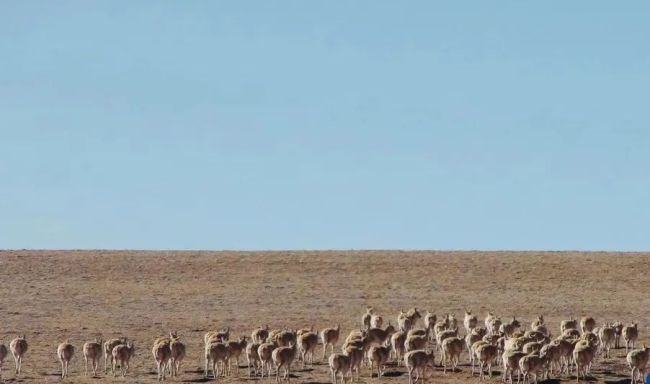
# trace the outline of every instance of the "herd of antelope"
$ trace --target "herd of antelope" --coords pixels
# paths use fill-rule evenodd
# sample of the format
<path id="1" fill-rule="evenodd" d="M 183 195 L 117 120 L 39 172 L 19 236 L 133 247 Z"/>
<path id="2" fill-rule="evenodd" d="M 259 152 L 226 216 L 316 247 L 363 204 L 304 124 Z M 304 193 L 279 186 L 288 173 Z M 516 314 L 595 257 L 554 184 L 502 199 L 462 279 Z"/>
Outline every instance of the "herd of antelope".
<path id="1" fill-rule="evenodd" d="M 316 347 L 322 344 L 322 360 L 328 360 L 332 384 L 337 384 L 339 377 L 344 384 L 347 378 L 358 381 L 363 365 L 380 378 L 385 374 L 388 363 L 393 359 L 398 367 L 404 365 L 408 373 L 409 384 L 426 379 L 426 369 L 434 371 L 436 354 L 444 374 L 457 371 L 461 355 L 466 351 L 473 375 L 477 374 L 481 380 L 491 377 L 494 364 L 502 366 L 502 382 L 513 383 L 513 373 L 517 371 L 517 384 L 523 376 L 524 384 L 554 375 L 558 378 L 575 371 L 576 381 L 587 378 L 596 357 L 610 359 L 610 348 L 618 348 L 623 339 L 627 353 L 626 360 L 631 372 L 631 383 L 645 382 L 646 367 L 650 353 L 650 347 L 634 348 L 639 333 L 636 322 L 626 326 L 619 322 L 605 323 L 598 327 L 592 317 L 560 321 L 559 335 L 553 338 L 542 315 L 536 318 L 526 331 L 515 317 L 506 322 L 489 311 L 481 327 L 476 316 L 466 309 L 463 321 L 465 335 L 461 338 L 457 319 L 452 313 L 439 318 L 427 311 L 424 315 L 416 308 L 398 314 L 396 327 L 389 322 L 384 326 L 384 319 L 369 306 L 362 316 L 361 328 L 353 330 L 343 341 L 340 354 L 336 349 L 340 336 L 340 325 L 316 332 L 313 328 L 300 330 L 259 328 L 253 330 L 250 338 L 242 336 L 236 340 L 230 340 L 230 328 L 204 334 L 204 376 L 215 378 L 230 375 L 239 375 L 239 361 L 243 354 L 247 358 L 249 376 L 274 377 L 276 381 L 289 380 L 291 367 L 294 361 L 301 361 L 303 366 L 313 364 Z M 110 368 L 113 375 L 117 375 L 117 366 L 122 376 L 127 374 L 135 348 L 132 342 L 123 337 L 103 341 L 98 339 L 84 344 L 85 376 L 89 374 L 89 363 L 95 378 L 103 355 L 105 375 Z M 152 354 L 157 366 L 158 381 L 177 376 L 187 348 L 174 331 L 167 337 L 157 338 L 153 343 Z M 10 349 L 15 361 L 16 375 L 20 375 L 23 357 L 28 349 L 27 339 L 24 335 L 10 342 Z M 68 365 L 75 352 L 74 346 L 66 341 L 58 346 L 57 355 L 61 364 L 61 375 L 64 379 L 68 374 Z M 0 343 L 0 375 L 7 348 Z M 417 326 L 421 318 L 423 327 Z"/>

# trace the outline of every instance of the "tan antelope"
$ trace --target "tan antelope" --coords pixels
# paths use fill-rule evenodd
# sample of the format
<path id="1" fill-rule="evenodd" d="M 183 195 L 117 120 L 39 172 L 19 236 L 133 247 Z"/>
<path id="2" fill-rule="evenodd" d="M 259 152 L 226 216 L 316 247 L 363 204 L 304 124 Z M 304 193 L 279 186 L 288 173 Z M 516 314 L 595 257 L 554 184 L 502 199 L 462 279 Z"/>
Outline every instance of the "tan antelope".
<path id="1" fill-rule="evenodd" d="M 421 314 L 419 313 L 418 309 L 414 307 L 407 312 L 405 312 L 402 310 L 398 316 L 398 326 L 399 330 L 407 332 L 416 324 L 417 320 L 421 318 Z"/>
<path id="2" fill-rule="evenodd" d="M 300 335 L 297 340 L 298 345 L 301 356 L 303 367 L 308 363 L 313 364 L 313 357 L 314 351 L 318 343 L 319 338 L 317 333 L 313 332 L 308 332 Z"/>
<path id="3" fill-rule="evenodd" d="M 596 324 L 595 319 L 592 317 L 582 317 L 580 322 L 580 326 L 582 333 L 586 332 L 591 331 L 595 328 Z"/>
<path id="4" fill-rule="evenodd" d="M 451 337 L 445 339 L 442 344 L 442 356 L 443 374 L 446 374 L 447 363 L 450 362 L 452 370 L 455 373 L 460 357 L 465 345 L 465 341 L 461 338 L 455 337 Z"/>
<path id="5" fill-rule="evenodd" d="M 465 310 L 464 318 L 463 320 L 463 324 L 467 333 L 470 333 L 473 329 L 477 327 L 477 324 L 478 320 L 476 315 L 472 315 L 472 311 L 470 310 Z"/>
<path id="6" fill-rule="evenodd" d="M 254 343 L 261 344 L 265 342 L 269 336 L 269 327 L 267 324 L 265 327 L 261 327 L 256 329 L 252 331 L 251 338 L 252 342 Z"/>
<path id="7" fill-rule="evenodd" d="M 560 333 L 562 334 L 568 329 L 573 329 L 577 330 L 578 328 L 578 321 L 572 317 L 568 320 L 562 320 L 560 324 Z"/>
<path id="8" fill-rule="evenodd" d="M 531 330 L 536 331 L 538 327 L 543 326 L 544 324 L 544 319 L 543 315 L 539 315 L 531 324 Z"/>
<path id="9" fill-rule="evenodd" d="M 520 359 L 527 355 L 521 351 L 513 350 L 505 350 L 502 355 L 503 373 L 502 380 L 507 384 L 509 379 L 510 384 L 513 384 L 513 379 L 512 375 L 515 370 L 517 371 L 518 381 L 519 384 L 521 372 L 519 365 Z"/>
<path id="10" fill-rule="evenodd" d="M 276 344 L 267 342 L 262 344 L 258 347 L 258 356 L 260 360 L 261 370 L 261 376 L 263 379 L 265 370 L 266 370 L 266 376 L 270 377 L 272 366 L 272 353 L 275 348 L 277 348 Z"/>
<path id="11" fill-rule="evenodd" d="M 531 354 L 523 357 L 519 360 L 519 368 L 520 372 L 523 376 L 523 383 L 525 384 L 530 383 L 530 375 L 534 375 L 534 383 L 537 384 L 538 373 L 543 370 L 545 363 L 545 359 L 535 354 Z"/>
<path id="12" fill-rule="evenodd" d="M 211 362 L 212 371 L 214 380 L 217 380 L 217 377 L 224 373 L 225 376 L 226 367 L 226 363 L 228 360 L 228 347 L 223 342 L 215 341 L 205 346 L 205 362 L 204 377 L 207 378 L 209 373 L 208 370 L 209 363 Z M 221 364 L 221 370 L 219 370 L 219 364 Z"/>
<path id="13" fill-rule="evenodd" d="M 604 357 L 609 358 L 610 347 L 614 344 L 615 340 L 615 330 L 610 324 L 606 324 L 600 328 L 598 333 L 601 351 L 604 351 Z"/>
<path id="14" fill-rule="evenodd" d="M 498 352 L 497 346 L 490 344 L 483 344 L 475 347 L 475 351 L 476 357 L 478 361 L 480 370 L 480 379 L 485 379 L 485 368 L 487 367 L 488 372 L 488 376 L 491 377 L 492 375 L 491 369 L 497 358 Z"/>
<path id="15" fill-rule="evenodd" d="M 249 379 L 253 375 L 258 375 L 258 369 L 261 365 L 261 363 L 258 351 L 261 344 L 257 343 L 253 341 L 246 346 L 246 354 L 248 371 Z M 253 369 L 251 370 L 251 365 Z"/>
<path id="16" fill-rule="evenodd" d="M 373 346 L 369 349 L 368 354 L 370 363 L 370 367 L 371 375 L 372 377 L 372 371 L 375 366 L 377 367 L 377 377 L 381 378 L 385 370 L 390 354 L 390 348 L 383 346 Z"/>
<path id="17" fill-rule="evenodd" d="M 340 372 L 341 375 L 341 383 L 345 384 L 345 378 L 347 373 L 351 371 L 350 358 L 349 356 L 342 354 L 332 353 L 329 358 L 328 361 L 330 369 L 332 384 L 337 384 L 337 377 Z"/>
<path id="18" fill-rule="evenodd" d="M 475 355 L 473 352 L 472 346 L 477 342 L 482 340 L 487 333 L 487 329 L 483 327 L 475 327 L 472 331 L 465 336 L 465 344 L 468 351 L 470 363 L 474 364 L 475 360 Z"/>
<path id="19" fill-rule="evenodd" d="M 586 340 L 580 340 L 574 345 L 573 355 L 573 359 L 576 369 L 577 374 L 576 377 L 576 382 L 578 382 L 580 377 L 581 372 L 586 381 L 586 377 L 589 372 L 590 367 L 595 356 L 597 349 L 597 342 L 594 342 Z"/>
<path id="20" fill-rule="evenodd" d="M 231 375 L 231 365 L 234 360 L 235 363 L 237 378 L 239 375 L 239 358 L 242 352 L 245 351 L 247 344 L 247 340 L 246 336 L 241 336 L 238 341 L 229 341 L 225 343 L 228 350 L 228 354 L 226 362 L 227 364 L 227 373 Z"/>
<path id="21" fill-rule="evenodd" d="M 434 340 L 435 336 L 434 329 L 435 325 L 437 322 L 437 316 L 434 314 L 427 311 L 425 314 L 424 318 L 424 322 L 427 338 L 428 336 L 429 342 L 430 341 Z"/>
<path id="22" fill-rule="evenodd" d="M 560 374 L 562 365 L 561 360 L 561 349 L 559 345 L 550 343 L 543 346 L 540 350 L 539 354 L 541 358 L 545 360 L 546 378 L 549 378 L 549 374 L 555 374 L 555 367 Z"/>
<path id="23" fill-rule="evenodd" d="M 635 384 L 640 379 L 641 383 L 645 383 L 645 375 L 646 373 L 648 360 L 650 355 L 650 348 L 645 346 L 645 343 L 642 348 L 642 349 L 630 351 L 626 356 L 626 360 L 631 370 L 631 384 Z"/>
<path id="24" fill-rule="evenodd" d="M 171 350 L 170 346 L 171 340 L 168 338 L 162 338 L 154 341 L 152 349 L 152 354 L 157 365 L 157 378 L 159 382 L 165 380 L 165 372 L 170 361 L 171 357 Z"/>
<path id="25" fill-rule="evenodd" d="M 356 380 L 359 381 L 361 365 L 363 361 L 365 353 L 364 349 L 353 345 L 349 345 L 344 348 L 343 354 L 350 358 L 350 372 L 352 380 L 353 372 L 356 372 Z"/>
<path id="26" fill-rule="evenodd" d="M 391 337 L 391 343 L 392 351 L 395 356 L 397 361 L 397 365 L 400 366 L 403 356 L 406 351 L 405 346 L 406 337 L 407 337 L 406 333 L 402 331 L 396 331 Z"/>
<path id="27" fill-rule="evenodd" d="M 620 346 L 620 340 L 622 336 L 623 325 L 622 323 L 617 321 L 612 324 L 612 328 L 614 328 L 615 335 L 615 339 L 614 344 L 615 342 L 615 347 L 613 348 L 618 349 Z"/>
<path id="28" fill-rule="evenodd" d="M 108 373 L 107 372 L 109 367 L 113 368 L 112 367 L 113 363 L 113 357 L 112 352 L 114 348 L 118 345 L 127 343 L 127 339 L 125 337 L 110 339 L 104 342 L 103 346 L 104 360 L 104 374 Z"/>
<path id="29" fill-rule="evenodd" d="M 283 379 L 288 382 L 290 381 L 290 371 L 291 365 L 296 357 L 297 351 L 297 345 L 293 344 L 292 346 L 288 347 L 279 347 L 272 351 L 272 359 L 275 365 L 276 369 L 276 382 L 280 383 L 280 377 L 279 373 L 281 368 L 285 369 Z"/>
<path id="30" fill-rule="evenodd" d="M 383 317 L 377 314 L 373 314 L 371 315 L 370 326 L 372 328 L 381 328 L 383 325 Z"/>
<path id="31" fill-rule="evenodd" d="M 488 331 L 491 329 L 491 325 L 490 325 L 495 318 L 496 320 L 496 315 L 492 312 L 488 311 L 485 318 L 484 323 L 485 327 Z"/>
<path id="32" fill-rule="evenodd" d="M 434 351 L 428 352 L 423 350 L 408 351 L 404 356 L 404 362 L 408 372 L 409 380 L 409 384 L 416 383 L 421 378 L 426 382 L 426 370 L 429 369 L 433 372 L 435 363 L 434 358 Z M 413 376 L 415 371 L 415 381 Z"/>
<path id="33" fill-rule="evenodd" d="M 371 326 L 371 319 L 374 312 L 374 309 L 371 307 L 367 307 L 365 312 L 362 316 L 361 322 L 362 324 L 362 329 L 369 329 Z"/>
<path id="34" fill-rule="evenodd" d="M 622 331 L 622 335 L 624 340 L 626 344 L 626 353 L 630 348 L 634 349 L 636 341 L 638 337 L 638 328 L 637 323 L 632 323 L 631 325 L 623 327 Z"/>
<path id="35" fill-rule="evenodd" d="M 499 331 L 505 335 L 507 337 L 511 337 L 516 330 L 520 327 L 520 322 L 513 316 L 512 320 L 510 322 L 502 323 L 500 327 L 499 326 Z"/>
<path id="36" fill-rule="evenodd" d="M 25 334 L 23 336 L 13 339 L 10 344 L 10 350 L 12 354 L 15 361 L 15 365 L 16 367 L 15 372 L 18 377 L 21 373 L 22 361 L 24 356 L 28 349 L 28 345 Z"/>
<path id="37" fill-rule="evenodd" d="M 97 376 L 97 371 L 99 367 L 100 361 L 102 354 L 102 344 L 103 344 L 101 339 L 97 339 L 91 342 L 86 342 L 83 346 L 83 350 L 85 365 L 84 375 L 87 376 L 88 374 L 88 362 L 90 359 L 93 374 L 93 378 Z"/>
<path id="38" fill-rule="evenodd" d="M 116 367 L 119 362 L 120 365 L 120 370 L 123 377 L 125 377 L 126 373 L 128 372 L 130 359 L 135 354 L 135 348 L 132 342 L 128 342 L 125 344 L 120 344 L 114 347 L 112 351 L 112 370 L 114 377 L 116 374 Z"/>
<path id="39" fill-rule="evenodd" d="M 323 359 L 326 359 L 327 347 L 330 346 L 333 354 L 335 346 L 339 339 L 340 333 L 340 323 L 336 327 L 326 328 L 321 331 L 321 341 L 323 345 Z"/>
<path id="40" fill-rule="evenodd" d="M 209 331 L 205 333 L 204 338 L 204 345 L 208 345 L 212 342 L 224 342 L 224 343 L 229 340 L 230 332 L 230 327 L 226 327 L 228 328 L 217 331 Z"/>
<path id="41" fill-rule="evenodd" d="M 3 343 L 0 343 L 0 380 L 2 380 L 2 370 L 4 362 L 5 359 L 8 353 L 8 349 L 7 348 Z"/>
<path id="42" fill-rule="evenodd" d="M 371 339 L 373 344 L 380 345 L 384 345 L 389 340 L 391 335 L 396 331 L 389 321 L 385 329 L 377 328 L 371 328 L 366 332 L 367 336 Z"/>
<path id="43" fill-rule="evenodd" d="M 293 330 L 282 330 L 276 337 L 276 343 L 281 347 L 296 345 L 297 339 L 297 331 Z"/>
<path id="44" fill-rule="evenodd" d="M 181 342 L 174 332 L 170 342 L 170 349 L 171 353 L 169 365 L 171 369 L 170 375 L 173 377 L 177 377 L 180 369 L 181 364 L 184 359 L 186 355 L 186 348 L 185 344 Z"/>
<path id="45" fill-rule="evenodd" d="M 425 348 L 427 344 L 427 340 L 426 336 L 414 335 L 413 336 L 407 337 L 404 346 L 405 351 L 408 352 L 416 350 L 426 349 Z"/>
<path id="46" fill-rule="evenodd" d="M 61 377 L 64 378 L 68 375 L 68 369 L 70 361 L 74 355 L 74 350 L 75 350 L 74 346 L 67 341 L 66 341 L 58 345 L 57 351 L 57 355 L 61 364 L 62 370 Z"/>

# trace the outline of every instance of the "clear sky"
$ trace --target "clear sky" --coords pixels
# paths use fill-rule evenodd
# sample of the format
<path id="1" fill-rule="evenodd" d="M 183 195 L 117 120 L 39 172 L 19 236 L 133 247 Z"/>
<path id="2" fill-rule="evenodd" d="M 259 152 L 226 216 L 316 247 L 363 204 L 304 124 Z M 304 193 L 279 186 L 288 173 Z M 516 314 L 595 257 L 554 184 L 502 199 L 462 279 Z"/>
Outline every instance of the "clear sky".
<path id="1" fill-rule="evenodd" d="M 253 1 L 85 1 L 3 1 L 0 22 L 0 248 L 277 249 L 527 249 L 650 250 L 650 4 L 643 1 Z"/>

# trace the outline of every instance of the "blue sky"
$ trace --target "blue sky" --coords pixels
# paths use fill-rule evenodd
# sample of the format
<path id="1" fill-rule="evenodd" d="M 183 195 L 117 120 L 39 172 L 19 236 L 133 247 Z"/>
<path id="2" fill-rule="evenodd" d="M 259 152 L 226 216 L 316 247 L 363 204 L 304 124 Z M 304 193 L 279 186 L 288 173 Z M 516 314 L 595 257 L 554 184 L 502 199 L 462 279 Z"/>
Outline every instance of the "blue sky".
<path id="1" fill-rule="evenodd" d="M 423 249 L 650 250 L 650 121 L 648 104 L 650 85 L 650 7 L 647 2 L 565 1 L 422 1 L 327 1 L 117 1 L 5 2 L 0 17 L 0 248 L 277 249 Z"/>

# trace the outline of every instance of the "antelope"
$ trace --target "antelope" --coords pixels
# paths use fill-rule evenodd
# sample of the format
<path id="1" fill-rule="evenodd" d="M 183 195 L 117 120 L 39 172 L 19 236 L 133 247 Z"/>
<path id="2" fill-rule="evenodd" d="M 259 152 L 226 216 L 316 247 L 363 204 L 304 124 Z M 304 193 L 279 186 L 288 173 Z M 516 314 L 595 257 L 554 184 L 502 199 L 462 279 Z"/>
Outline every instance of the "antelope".
<path id="1" fill-rule="evenodd" d="M 560 326 L 560 333 L 564 333 L 566 329 L 578 329 L 578 324 L 577 320 L 572 317 L 568 320 L 562 320 Z"/>
<path id="2" fill-rule="evenodd" d="M 389 358 L 390 352 L 389 348 L 384 346 L 372 346 L 369 350 L 368 354 L 370 362 L 370 368 L 371 374 L 375 364 L 377 367 L 377 377 L 380 378 L 385 370 L 386 364 Z"/>
<path id="3" fill-rule="evenodd" d="M 502 355 L 503 371 L 503 376 L 502 380 L 507 383 L 509 378 L 510 383 L 512 384 L 513 380 L 512 375 L 515 370 L 517 370 L 518 376 L 518 384 L 520 380 L 521 371 L 519 366 L 519 362 L 526 354 L 522 352 L 514 350 L 505 350 Z"/>
<path id="4" fill-rule="evenodd" d="M 646 368 L 650 354 L 650 348 L 645 346 L 645 343 L 641 349 L 632 351 L 627 354 L 626 360 L 631 370 L 631 384 L 635 384 L 638 380 L 636 379 L 638 375 L 643 384 L 646 372 Z"/>
<path id="5" fill-rule="evenodd" d="M 288 383 L 290 380 L 290 368 L 292 363 L 295 358 L 297 350 L 296 344 L 294 344 L 290 347 L 279 347 L 272 351 L 272 357 L 274 364 L 275 362 L 276 370 L 276 382 L 280 383 L 280 375 L 279 377 L 280 368 L 284 368 L 284 378 Z"/>
<path id="6" fill-rule="evenodd" d="M 475 348 L 475 353 L 477 358 L 480 365 L 480 377 L 482 380 L 485 379 L 484 370 L 486 365 L 488 369 L 488 374 L 490 378 L 492 376 L 491 369 L 497 357 L 498 352 L 498 348 L 496 346 L 489 344 L 482 344 Z"/>
<path id="7" fill-rule="evenodd" d="M 340 333 L 340 324 L 336 324 L 338 325 L 334 328 L 327 328 L 321 331 L 321 339 L 323 346 L 323 359 L 327 358 L 326 357 L 327 347 L 331 345 L 332 353 L 334 353 L 335 346 L 338 341 Z"/>
<path id="8" fill-rule="evenodd" d="M 252 374 L 257 375 L 258 369 L 261 363 L 258 350 L 261 344 L 254 342 L 250 342 L 246 347 L 246 353 L 248 369 L 249 378 L 252 377 L 251 371 L 251 364 L 253 368 Z"/>
<path id="9" fill-rule="evenodd" d="M 368 337 L 373 341 L 371 342 L 381 345 L 385 344 L 391 335 L 395 332 L 395 328 L 389 323 L 385 329 L 377 328 L 370 328 L 367 332 Z"/>
<path id="10" fill-rule="evenodd" d="M 615 341 L 615 330 L 610 324 L 606 324 L 600 328 L 598 333 L 600 344 L 601 351 L 604 350 L 604 355 L 608 359 L 611 346 Z"/>
<path id="11" fill-rule="evenodd" d="M 442 355 L 443 373 L 446 374 L 447 362 L 449 361 L 452 367 L 452 371 L 456 370 L 459 360 L 459 358 L 464 348 L 465 344 L 464 340 L 462 338 L 452 337 L 444 340 L 441 347 L 442 351 Z"/>
<path id="12" fill-rule="evenodd" d="M 421 316 L 418 310 L 415 307 L 406 312 L 401 311 L 398 317 L 398 325 L 399 329 L 403 331 L 407 331 L 414 326 L 417 321 Z"/>
<path id="13" fill-rule="evenodd" d="M 531 324 L 531 330 L 536 331 L 538 327 L 543 326 L 544 324 L 544 319 L 543 315 L 539 315 L 536 320 L 534 320 Z"/>
<path id="14" fill-rule="evenodd" d="M 583 333 L 593 330 L 596 324 L 596 323 L 593 317 L 582 317 L 580 322 L 580 326 Z"/>
<path id="15" fill-rule="evenodd" d="M 408 352 L 416 350 L 421 350 L 425 348 L 427 344 L 427 340 L 426 336 L 421 336 L 416 335 L 408 337 L 407 336 L 404 346 L 405 351 Z"/>
<path id="16" fill-rule="evenodd" d="M 427 336 L 430 342 L 435 338 L 434 329 L 437 319 L 436 315 L 427 311 L 424 318 L 424 323 Z"/>
<path id="17" fill-rule="evenodd" d="M 512 335 L 516 330 L 516 329 L 520 327 L 520 322 L 516 320 L 517 319 L 513 316 L 512 320 L 510 322 L 506 323 L 502 323 L 500 327 L 499 326 L 499 331 L 508 337 L 512 336 Z"/>
<path id="18" fill-rule="evenodd" d="M 391 341 L 392 351 L 394 352 L 397 362 L 398 367 L 402 361 L 402 357 L 405 352 L 405 342 L 407 336 L 405 332 L 401 331 L 396 331 L 391 337 Z"/>
<path id="19" fill-rule="evenodd" d="M 62 369 L 61 378 L 65 378 L 68 374 L 69 363 L 72 358 L 74 354 L 74 346 L 67 341 L 60 344 L 57 349 L 57 354 L 61 364 Z"/>
<path id="20" fill-rule="evenodd" d="M 23 336 L 13 339 L 10 344 L 10 349 L 12 354 L 15 361 L 16 368 L 15 372 L 18 377 L 21 372 L 22 361 L 24 355 L 28 349 L 28 345 L 25 334 Z"/>
<path id="21" fill-rule="evenodd" d="M 638 336 L 638 330 L 637 323 L 633 323 L 629 326 L 627 326 L 623 327 L 622 332 L 623 338 L 626 344 L 626 353 L 629 349 L 631 344 L 631 348 L 634 349 L 635 345 L 635 341 L 637 340 Z"/>
<path id="22" fill-rule="evenodd" d="M 263 328 L 261 327 L 256 329 L 252 331 L 251 338 L 254 344 L 255 343 L 261 344 L 265 342 L 269 336 L 269 326 L 267 325 Z"/>
<path id="23" fill-rule="evenodd" d="M 209 344 L 205 346 L 205 364 L 204 377 L 208 379 L 208 365 L 211 360 L 212 365 L 213 377 L 215 381 L 217 378 L 220 374 L 225 374 L 225 365 L 228 358 L 228 347 L 222 342 L 216 342 L 216 341 Z M 221 372 L 219 371 L 218 364 L 221 363 L 222 367 Z"/>
<path id="24" fill-rule="evenodd" d="M 561 356 L 561 348 L 559 345 L 550 343 L 545 345 L 541 348 L 539 353 L 540 357 L 544 359 L 546 363 L 546 378 L 549 378 L 549 370 L 553 375 L 555 366 L 559 367 L 560 374 L 562 369 Z"/>
<path id="25" fill-rule="evenodd" d="M 537 384 L 537 380 L 538 372 L 542 370 L 545 363 L 545 359 L 539 356 L 540 355 L 531 354 L 522 357 L 519 361 L 519 369 L 524 378 L 524 384 L 529 383 L 529 375 L 534 375 L 534 383 Z"/>
<path id="26" fill-rule="evenodd" d="M 371 314 L 370 327 L 373 328 L 381 328 L 383 324 L 383 319 L 380 315 L 374 314 L 372 316 Z"/>
<path id="27" fill-rule="evenodd" d="M 228 341 L 230 333 L 230 327 L 226 327 L 228 328 L 218 331 L 209 331 L 205 333 L 204 338 L 204 343 L 206 346 L 211 343 L 210 342 L 214 341 L 219 342 L 224 342 Z"/>
<path id="28" fill-rule="evenodd" d="M 374 309 L 371 307 L 367 307 L 366 311 L 362 316 L 361 323 L 362 321 L 362 328 L 365 329 L 369 329 L 371 326 L 371 319 L 374 312 Z"/>
<path id="29" fill-rule="evenodd" d="M 303 366 L 303 368 L 309 359 L 309 363 L 313 365 L 313 354 L 316 347 L 318 343 L 319 338 L 317 333 L 313 332 L 308 332 L 300 335 L 297 341 L 301 355 Z"/>
<path id="30" fill-rule="evenodd" d="M 128 373 L 130 357 L 131 358 L 135 352 L 135 347 L 130 341 L 125 344 L 120 344 L 114 347 L 112 351 L 112 370 L 114 377 L 116 373 L 115 371 L 117 363 L 121 364 L 120 365 L 120 370 L 123 377 Z"/>
<path id="31" fill-rule="evenodd" d="M 237 376 L 239 376 L 239 358 L 242 352 L 246 349 L 247 343 L 246 336 L 241 336 L 238 341 L 229 341 L 225 343 L 228 350 L 228 355 L 226 360 L 227 366 L 227 373 L 230 374 L 231 372 L 231 363 L 233 359 L 235 361 L 236 371 Z"/>
<path id="32" fill-rule="evenodd" d="M 491 324 L 494 319 L 496 319 L 496 317 L 494 314 L 494 313 L 488 311 L 486 317 L 484 321 L 485 327 L 486 329 L 490 330 L 491 328 L 490 324 Z"/>
<path id="33" fill-rule="evenodd" d="M 152 349 L 152 354 L 157 365 L 157 377 L 158 381 L 165 381 L 165 371 L 171 357 L 171 352 L 170 345 L 171 341 L 167 338 L 164 338 L 155 340 Z"/>
<path id="34" fill-rule="evenodd" d="M 270 377 L 271 372 L 272 360 L 272 354 L 273 350 L 277 347 L 274 343 L 267 343 L 260 344 L 257 351 L 258 356 L 261 363 L 261 376 L 263 379 L 265 369 L 266 367 L 267 377 Z"/>
<path id="35" fill-rule="evenodd" d="M 102 353 L 102 339 L 97 339 L 93 342 L 86 342 L 83 346 L 83 350 L 85 365 L 84 375 L 88 376 L 88 362 L 90 359 L 93 373 L 93 377 L 96 377 L 99 364 Z"/>
<path id="36" fill-rule="evenodd" d="M 612 328 L 614 328 L 615 336 L 615 341 L 614 339 L 615 345 L 615 349 L 618 349 L 620 346 L 620 340 L 622 335 L 623 325 L 622 323 L 617 321 L 612 324 Z"/>
<path id="37" fill-rule="evenodd" d="M 586 376 L 589 371 L 592 362 L 596 352 L 597 346 L 597 342 L 595 343 L 591 341 L 585 340 L 581 340 L 576 343 L 573 352 L 573 358 L 575 365 L 577 374 L 576 377 L 576 382 L 580 381 L 579 380 L 580 374 L 582 371 L 583 377 L 586 381 Z"/>
<path id="38" fill-rule="evenodd" d="M 433 351 L 429 352 L 422 350 L 408 351 L 404 356 L 404 363 L 407 368 L 409 377 L 409 384 L 416 382 L 421 378 L 426 381 L 425 373 L 427 368 L 434 372 L 434 355 Z M 414 370 L 416 375 L 415 380 L 413 380 L 413 374 Z"/>
<path id="39" fill-rule="evenodd" d="M 128 340 L 124 337 L 121 338 L 110 339 L 104 342 L 103 346 L 104 360 L 104 374 L 106 374 L 109 366 L 109 361 L 112 368 L 113 362 L 113 358 L 112 351 L 117 345 L 126 344 Z"/>
<path id="40" fill-rule="evenodd" d="M 475 327 L 471 332 L 466 335 L 465 340 L 467 350 L 468 350 L 470 362 L 473 364 L 475 360 L 475 356 L 473 352 L 472 347 L 475 343 L 482 340 L 487 333 L 486 329 L 482 327 Z"/>
<path id="41" fill-rule="evenodd" d="M 0 344 L 0 380 L 2 380 L 2 369 L 4 362 L 5 359 L 8 353 L 8 351 L 5 345 L 1 343 Z"/>
<path id="42" fill-rule="evenodd" d="M 170 358 L 171 376 L 174 377 L 178 376 L 178 373 L 180 369 L 180 366 L 186 354 L 186 348 L 185 344 L 181 342 L 178 338 L 174 332 L 174 336 L 171 340 L 170 345 L 171 354 Z"/>
<path id="43" fill-rule="evenodd" d="M 472 314 L 471 310 L 465 310 L 465 313 L 463 323 L 467 333 L 470 333 L 477 325 L 477 320 L 478 322 L 476 315 L 472 315 Z"/>
<path id="44" fill-rule="evenodd" d="M 350 357 L 346 355 L 342 354 L 332 353 L 328 360 L 329 365 L 331 374 L 332 384 L 337 384 L 337 377 L 340 372 L 341 376 L 341 380 L 342 384 L 345 384 L 345 377 L 347 372 L 351 371 L 350 361 Z"/>
<path id="45" fill-rule="evenodd" d="M 352 379 L 352 372 L 356 370 L 357 382 L 359 379 L 360 371 L 360 367 L 364 357 L 365 349 L 361 348 L 351 345 L 345 347 L 343 354 L 350 358 L 350 373 Z"/>

